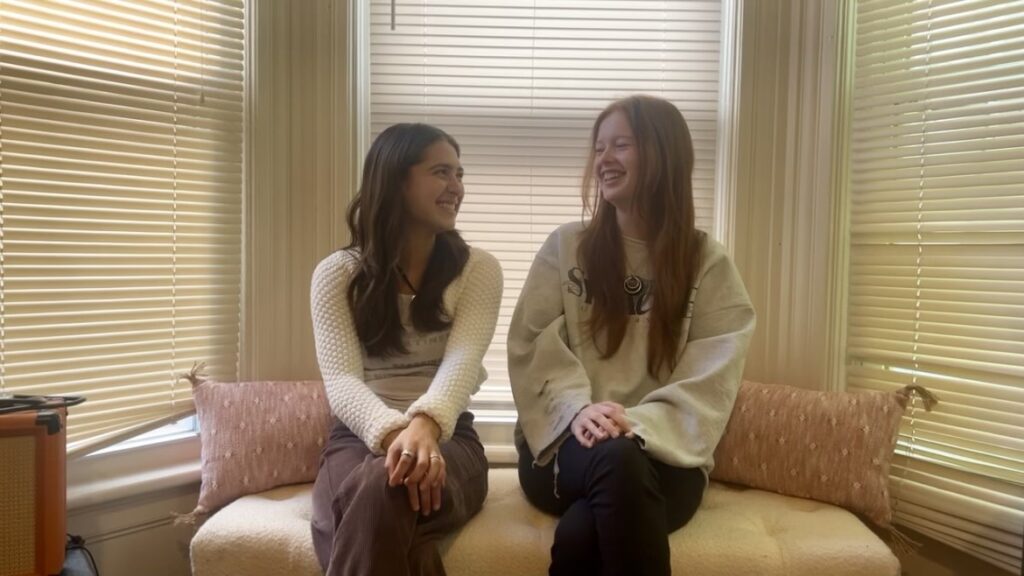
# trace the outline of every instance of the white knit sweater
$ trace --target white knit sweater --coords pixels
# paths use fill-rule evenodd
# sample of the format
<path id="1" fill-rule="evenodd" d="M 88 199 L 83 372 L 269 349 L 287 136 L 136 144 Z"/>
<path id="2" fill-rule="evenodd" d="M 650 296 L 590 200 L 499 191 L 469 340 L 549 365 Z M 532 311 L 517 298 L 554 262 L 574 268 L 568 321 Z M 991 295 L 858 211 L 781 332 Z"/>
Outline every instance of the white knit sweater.
<path id="1" fill-rule="evenodd" d="M 472 248 L 463 272 L 446 289 L 443 296 L 444 309 L 452 321 L 442 361 L 429 385 L 404 413 L 389 407 L 374 391 L 373 381 L 366 382 L 364 370 L 365 350 L 359 341 L 347 297 L 349 284 L 357 269 L 357 256 L 348 250 L 337 251 L 320 262 L 313 275 L 311 287 L 311 304 L 315 341 L 319 365 L 332 411 L 343 422 L 376 454 L 382 454 L 381 442 L 391 431 L 405 427 L 413 416 L 422 413 L 428 415 L 441 427 L 441 442 L 451 439 L 458 416 L 467 408 L 471 395 L 479 389 L 479 375 L 482 369 L 482 358 L 493 336 L 503 288 L 502 270 L 497 260 L 484 250 Z"/>

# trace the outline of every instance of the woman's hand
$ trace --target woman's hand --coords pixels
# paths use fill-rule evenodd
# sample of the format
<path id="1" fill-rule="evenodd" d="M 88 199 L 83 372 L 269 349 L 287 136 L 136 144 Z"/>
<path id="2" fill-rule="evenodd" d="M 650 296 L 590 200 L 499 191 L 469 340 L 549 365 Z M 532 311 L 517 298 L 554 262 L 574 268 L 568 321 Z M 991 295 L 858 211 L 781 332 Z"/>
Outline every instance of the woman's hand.
<path id="1" fill-rule="evenodd" d="M 407 489 L 411 508 L 416 511 L 421 511 L 428 516 L 431 510 L 439 510 L 441 505 L 441 492 L 446 480 L 446 465 L 439 448 L 440 426 L 426 414 L 417 414 L 406 428 L 391 433 L 383 440 L 387 453 L 385 463 L 388 475 L 388 484 L 393 487 L 404 484 Z"/>
<path id="2" fill-rule="evenodd" d="M 588 405 L 575 416 L 570 425 L 571 431 L 582 446 L 590 448 L 599 443 L 610 438 L 616 438 L 622 435 L 629 437 L 633 436 L 624 408 L 621 404 L 609 401 L 605 401 Z"/>

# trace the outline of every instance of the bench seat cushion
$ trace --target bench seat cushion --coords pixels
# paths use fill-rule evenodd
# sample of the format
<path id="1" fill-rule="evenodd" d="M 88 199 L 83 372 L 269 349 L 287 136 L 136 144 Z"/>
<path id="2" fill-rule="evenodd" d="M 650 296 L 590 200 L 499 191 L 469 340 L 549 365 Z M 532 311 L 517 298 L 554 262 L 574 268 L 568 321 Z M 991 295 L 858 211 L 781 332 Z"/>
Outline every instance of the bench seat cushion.
<path id="1" fill-rule="evenodd" d="M 758 490 L 712 482 L 697 514 L 690 523 L 670 536 L 673 573 L 691 576 L 731 576 L 750 573 L 765 576 L 898 576 L 900 564 L 885 544 L 853 514 L 836 506 Z M 320 576 L 312 547 L 310 527 L 312 483 L 280 487 L 240 498 L 213 515 L 198 531 L 191 544 L 192 576 L 269 576 L 273 575 Z M 490 470 L 490 491 L 483 510 L 461 530 L 447 538 L 442 545 L 442 554 L 449 576 L 517 576 L 546 574 L 556 519 L 533 508 L 522 495 L 515 469 L 501 468 Z"/>

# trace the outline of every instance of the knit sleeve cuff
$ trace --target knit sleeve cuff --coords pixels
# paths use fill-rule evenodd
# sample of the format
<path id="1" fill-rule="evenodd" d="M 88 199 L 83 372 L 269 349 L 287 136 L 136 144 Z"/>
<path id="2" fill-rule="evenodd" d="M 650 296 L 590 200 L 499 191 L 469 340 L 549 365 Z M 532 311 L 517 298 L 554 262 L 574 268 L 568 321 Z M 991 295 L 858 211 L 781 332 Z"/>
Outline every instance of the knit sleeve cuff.
<path id="1" fill-rule="evenodd" d="M 423 414 L 431 418 L 439 426 L 441 433 L 439 442 L 446 442 L 452 438 L 454 431 L 460 412 L 452 406 L 447 406 L 435 401 L 425 396 L 410 406 L 406 413 L 406 417 L 410 419 L 414 417 L 418 414 Z"/>
<path id="2" fill-rule="evenodd" d="M 409 418 L 397 411 L 393 410 L 388 410 L 385 417 L 378 418 L 366 429 L 363 439 L 367 446 L 374 455 L 380 456 L 386 454 L 382 444 L 387 435 L 396 430 L 401 430 L 408 426 L 409 422 Z"/>

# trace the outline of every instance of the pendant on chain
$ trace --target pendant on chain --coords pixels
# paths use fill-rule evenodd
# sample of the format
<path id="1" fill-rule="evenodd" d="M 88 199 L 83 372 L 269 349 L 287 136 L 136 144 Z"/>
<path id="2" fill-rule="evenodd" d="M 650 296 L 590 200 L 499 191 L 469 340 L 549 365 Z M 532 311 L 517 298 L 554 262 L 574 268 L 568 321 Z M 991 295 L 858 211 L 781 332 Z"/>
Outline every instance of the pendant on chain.
<path id="1" fill-rule="evenodd" d="M 633 274 L 628 274 L 624 280 L 623 285 L 625 293 L 631 296 L 636 296 L 642 291 L 642 280 L 637 276 Z"/>

